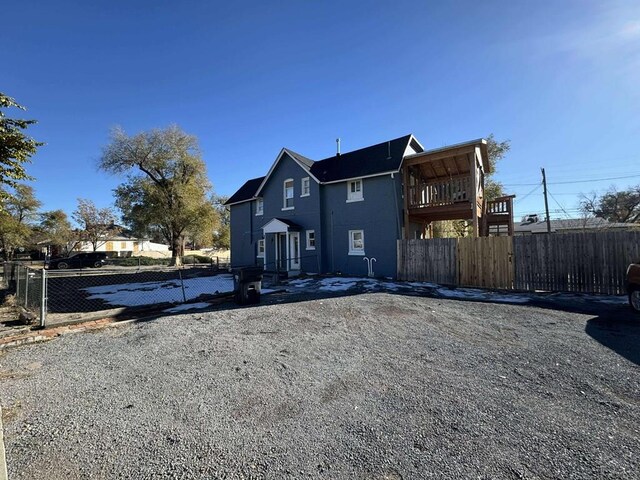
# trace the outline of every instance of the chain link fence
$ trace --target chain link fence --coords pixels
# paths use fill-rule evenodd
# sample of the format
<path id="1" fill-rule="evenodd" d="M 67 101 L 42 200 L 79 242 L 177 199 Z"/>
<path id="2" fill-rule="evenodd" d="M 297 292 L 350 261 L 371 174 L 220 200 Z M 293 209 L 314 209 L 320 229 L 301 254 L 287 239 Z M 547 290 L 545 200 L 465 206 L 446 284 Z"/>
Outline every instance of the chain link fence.
<path id="1" fill-rule="evenodd" d="M 46 271 L 41 267 L 27 266 L 19 263 L 9 262 L 3 263 L 3 271 L 2 280 L 3 286 L 11 292 L 15 292 L 15 299 L 16 305 L 23 308 L 30 313 L 30 318 L 41 326 L 45 326 L 46 308 L 46 294 L 47 286 Z"/>
<path id="2" fill-rule="evenodd" d="M 28 267 L 18 263 L 6 262 L 4 266 L 3 282 L 10 292 L 14 292 L 17 305 L 27 310 L 42 327 L 57 324 L 89 320 L 99 317 L 114 316 L 134 310 L 148 310 L 161 311 L 184 303 L 206 302 L 234 292 L 233 276 L 216 263 L 186 265 L 180 268 L 164 266 L 110 266 L 72 270 L 46 270 L 41 267 Z"/>

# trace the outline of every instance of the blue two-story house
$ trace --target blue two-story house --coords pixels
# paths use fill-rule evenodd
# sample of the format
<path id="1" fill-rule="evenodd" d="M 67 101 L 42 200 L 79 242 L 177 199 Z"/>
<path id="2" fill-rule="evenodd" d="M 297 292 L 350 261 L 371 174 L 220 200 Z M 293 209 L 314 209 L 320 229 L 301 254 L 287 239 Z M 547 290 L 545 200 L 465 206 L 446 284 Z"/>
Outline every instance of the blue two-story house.
<path id="1" fill-rule="evenodd" d="M 431 221 L 447 218 L 473 219 L 479 233 L 481 212 L 472 206 L 482 205 L 483 173 L 489 169 L 486 157 L 486 141 L 478 140 L 427 152 L 413 135 L 406 136 L 318 161 L 314 161 L 288 149 L 282 149 L 266 175 L 246 182 L 226 203 L 231 209 L 231 261 L 233 266 L 261 265 L 268 271 L 289 273 L 339 273 L 353 275 L 368 275 L 368 259 L 375 258 L 371 265 L 374 276 L 396 276 L 397 240 L 403 238 L 425 238 L 428 234 L 428 226 Z"/>

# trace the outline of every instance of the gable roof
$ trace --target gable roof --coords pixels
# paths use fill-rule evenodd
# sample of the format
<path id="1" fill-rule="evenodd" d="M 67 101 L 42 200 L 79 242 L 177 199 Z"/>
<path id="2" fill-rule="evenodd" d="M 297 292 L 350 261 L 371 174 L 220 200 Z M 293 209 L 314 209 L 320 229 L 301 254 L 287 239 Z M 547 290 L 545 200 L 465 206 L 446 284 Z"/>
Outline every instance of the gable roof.
<path id="1" fill-rule="evenodd" d="M 342 154 L 333 156 L 314 163 L 311 167 L 311 173 L 323 183 L 332 182 L 375 175 L 399 170 L 403 158 L 408 147 L 411 142 L 417 151 L 423 151 L 421 146 L 410 134 L 396 139 Z"/>
<path id="2" fill-rule="evenodd" d="M 242 187 L 228 199 L 225 205 L 233 205 L 254 199 L 258 196 L 279 162 L 286 154 L 291 158 L 318 183 L 327 183 L 343 181 L 350 179 L 384 174 L 398 171 L 409 145 L 417 152 L 425 151 L 422 146 L 413 135 L 409 134 L 399 138 L 342 154 L 329 157 L 319 161 L 314 161 L 287 148 L 283 148 L 272 165 L 267 175 L 247 181 Z"/>
<path id="3" fill-rule="evenodd" d="M 257 196 L 259 195 L 262 189 L 280 161 L 286 153 L 290 157 L 305 171 L 317 182 L 320 183 L 320 181 L 313 174 L 309 168 L 316 162 L 286 148 L 283 148 L 272 165 L 269 171 L 265 177 L 264 177 L 255 194 Z"/>
<path id="4" fill-rule="evenodd" d="M 258 188 L 266 177 L 259 177 L 247 181 L 223 204 L 226 205 L 230 205 L 244 202 L 250 200 L 252 200 L 255 196 Z"/>
<path id="5" fill-rule="evenodd" d="M 314 161 L 310 159 L 287 148 L 282 149 L 287 153 L 293 158 L 306 167 L 307 171 L 315 162 Z"/>
<path id="6" fill-rule="evenodd" d="M 294 231 L 298 231 L 303 230 L 301 226 L 290 220 L 282 218 L 275 217 L 264 225 L 262 228 L 265 233 L 273 233 L 284 232 L 290 230 Z"/>

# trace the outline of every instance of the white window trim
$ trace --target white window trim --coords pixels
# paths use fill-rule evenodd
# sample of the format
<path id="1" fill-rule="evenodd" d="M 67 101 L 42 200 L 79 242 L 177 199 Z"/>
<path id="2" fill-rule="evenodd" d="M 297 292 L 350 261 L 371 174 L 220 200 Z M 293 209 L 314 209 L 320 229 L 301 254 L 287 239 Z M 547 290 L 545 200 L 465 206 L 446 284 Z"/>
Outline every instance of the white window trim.
<path id="1" fill-rule="evenodd" d="M 259 198 L 261 199 L 256 199 L 256 211 L 255 215 L 258 216 L 263 216 L 264 212 L 264 203 L 263 199 Z M 258 208 L 258 204 L 262 204 L 262 207 L 259 211 Z"/>
<path id="2" fill-rule="evenodd" d="M 290 210 L 294 209 L 294 206 L 287 207 L 287 203 L 286 190 L 287 192 L 286 184 L 291 181 L 292 187 L 292 198 L 291 196 L 292 203 L 295 196 L 295 183 L 293 178 L 288 178 L 283 181 L 283 206 L 282 210 Z"/>
<path id="3" fill-rule="evenodd" d="M 355 179 L 347 182 L 347 198 L 346 203 L 351 203 L 355 202 L 364 201 L 363 190 L 363 181 L 360 177 L 359 179 Z M 356 182 L 360 182 L 360 190 L 359 194 L 352 194 L 351 189 L 351 184 Z"/>
<path id="4" fill-rule="evenodd" d="M 306 197 L 310 196 L 310 179 L 309 177 L 305 177 L 301 179 L 301 193 L 300 197 Z M 304 186 L 305 180 L 306 180 L 308 188 L 308 191 L 309 193 L 304 194 Z"/>
<path id="5" fill-rule="evenodd" d="M 349 255 L 361 256 L 365 256 L 365 241 L 364 230 L 359 229 L 357 230 L 349 230 Z M 353 234 L 359 232 L 360 232 L 362 236 L 362 241 L 363 249 L 353 249 Z"/>
<path id="6" fill-rule="evenodd" d="M 306 233 L 306 250 L 314 250 L 316 249 L 315 244 L 316 239 L 315 234 L 315 230 L 307 230 Z M 309 237 L 310 233 L 313 233 L 314 235 L 314 246 L 310 246 L 309 243 L 310 238 Z"/>
<path id="7" fill-rule="evenodd" d="M 257 258 L 264 258 L 265 256 L 265 250 L 266 248 L 265 239 L 259 239 L 258 241 L 258 245 Z M 263 247 L 262 250 L 262 255 L 260 252 L 260 244 L 261 242 Z"/>

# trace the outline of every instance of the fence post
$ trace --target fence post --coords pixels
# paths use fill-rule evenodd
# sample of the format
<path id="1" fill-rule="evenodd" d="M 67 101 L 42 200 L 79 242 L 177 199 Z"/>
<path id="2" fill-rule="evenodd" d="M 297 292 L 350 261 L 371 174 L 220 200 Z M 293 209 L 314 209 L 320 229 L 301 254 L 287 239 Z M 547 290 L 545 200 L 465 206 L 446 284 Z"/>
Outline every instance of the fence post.
<path id="1" fill-rule="evenodd" d="M 187 301 L 186 296 L 183 278 L 182 275 L 181 269 L 179 267 L 178 272 L 182 290 L 184 304 Z"/>
<path id="2" fill-rule="evenodd" d="M 46 312 L 47 308 L 46 307 L 47 297 L 46 293 L 47 285 L 46 275 L 46 271 L 43 267 L 41 278 L 41 287 L 40 310 L 40 327 L 43 328 L 46 326 Z"/>
<path id="3" fill-rule="evenodd" d="M 20 267 L 18 264 L 16 267 L 16 300 L 19 306 L 20 302 Z"/>
<path id="4" fill-rule="evenodd" d="M 28 308 L 28 300 L 29 280 L 29 271 L 28 267 L 25 267 L 25 285 L 24 306 L 27 310 Z"/>

